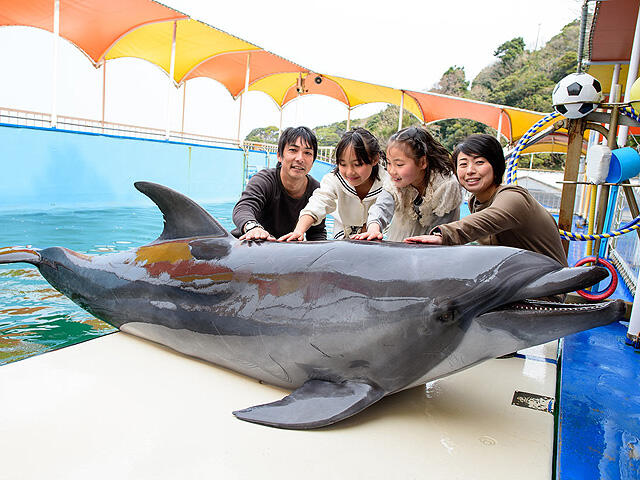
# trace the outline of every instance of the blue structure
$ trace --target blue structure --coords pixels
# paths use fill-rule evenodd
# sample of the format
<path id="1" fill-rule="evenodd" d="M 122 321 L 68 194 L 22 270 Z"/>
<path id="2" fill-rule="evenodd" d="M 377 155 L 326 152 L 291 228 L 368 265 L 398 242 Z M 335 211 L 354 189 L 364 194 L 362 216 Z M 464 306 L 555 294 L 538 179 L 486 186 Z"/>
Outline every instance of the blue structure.
<path id="1" fill-rule="evenodd" d="M 55 208 L 99 208 L 119 206 L 150 205 L 149 201 L 132 187 L 135 181 L 144 180 L 162 184 L 181 192 L 200 203 L 223 202 L 236 202 L 242 190 L 244 152 L 240 149 L 153 140 L 42 128 L 0 125 L 0 158 L 2 162 L 2 174 L 0 178 L 0 210 L 39 210 Z M 248 171 L 254 171 L 277 164 L 276 154 L 250 150 L 248 154 Z M 332 168 L 328 163 L 316 161 L 311 173 L 318 180 Z"/>

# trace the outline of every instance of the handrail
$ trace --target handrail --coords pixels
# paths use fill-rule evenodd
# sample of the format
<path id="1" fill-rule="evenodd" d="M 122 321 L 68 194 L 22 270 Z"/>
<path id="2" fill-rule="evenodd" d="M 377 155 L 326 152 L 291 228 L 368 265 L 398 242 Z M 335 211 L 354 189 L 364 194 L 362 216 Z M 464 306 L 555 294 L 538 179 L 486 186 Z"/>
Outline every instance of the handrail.
<path id="1" fill-rule="evenodd" d="M 276 144 L 248 141 L 242 141 L 238 143 L 237 139 L 227 138 L 194 133 L 171 131 L 168 140 L 164 129 L 121 123 L 101 121 L 71 116 L 57 115 L 57 122 L 58 128 L 66 129 L 97 134 L 127 136 L 146 139 L 166 140 L 215 146 L 233 146 L 237 148 L 244 148 L 276 154 L 278 149 Z M 47 113 L 0 107 L 0 123 L 23 126 L 46 128 L 51 128 L 51 114 Z M 318 159 L 333 164 L 332 156 L 334 147 L 318 147 Z"/>

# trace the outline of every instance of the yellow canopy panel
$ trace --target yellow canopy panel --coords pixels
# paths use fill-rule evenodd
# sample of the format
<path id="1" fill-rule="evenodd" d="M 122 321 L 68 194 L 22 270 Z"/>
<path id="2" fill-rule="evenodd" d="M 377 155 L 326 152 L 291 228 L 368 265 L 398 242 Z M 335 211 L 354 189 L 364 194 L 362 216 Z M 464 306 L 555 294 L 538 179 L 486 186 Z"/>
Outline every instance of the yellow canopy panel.
<path id="1" fill-rule="evenodd" d="M 250 85 L 249 90 L 254 91 L 262 91 L 271 97 L 278 106 L 282 107 L 299 96 L 317 94 L 331 97 L 351 108 L 367 103 L 386 103 L 400 105 L 403 91 L 391 88 L 339 77 L 305 72 L 307 73 L 286 73 L 276 74 L 257 80 Z M 404 108 L 422 120 L 421 112 L 416 102 L 410 97 L 405 94 Z"/>
<path id="2" fill-rule="evenodd" d="M 260 49 L 259 47 L 195 20 L 187 19 L 176 21 L 176 40 L 174 81 L 178 84 L 186 74 L 208 59 L 224 53 L 235 52 L 246 52 Z M 169 74 L 174 24 L 171 21 L 143 26 L 127 35 L 114 44 L 106 56 L 107 60 L 124 57 L 133 57 L 146 60 L 157 65 Z"/>

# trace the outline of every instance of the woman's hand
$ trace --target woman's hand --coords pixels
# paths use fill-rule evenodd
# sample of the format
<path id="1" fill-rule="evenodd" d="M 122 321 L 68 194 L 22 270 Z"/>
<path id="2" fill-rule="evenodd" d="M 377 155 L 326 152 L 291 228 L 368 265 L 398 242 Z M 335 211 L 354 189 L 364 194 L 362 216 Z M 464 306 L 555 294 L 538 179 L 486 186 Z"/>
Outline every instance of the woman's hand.
<path id="1" fill-rule="evenodd" d="M 416 243 L 436 245 L 443 245 L 442 236 L 438 235 L 418 235 L 420 236 L 415 236 L 404 239 L 404 243 Z"/>
<path id="2" fill-rule="evenodd" d="M 381 232 L 380 226 L 377 222 L 373 222 L 367 226 L 367 231 L 357 234 L 350 236 L 350 239 L 357 240 L 369 240 L 367 241 L 376 240 L 383 240 L 383 235 Z"/>
<path id="3" fill-rule="evenodd" d="M 267 231 L 259 227 L 255 227 L 257 228 L 253 228 L 240 237 L 239 240 L 254 241 L 276 241 L 275 237 L 273 236 Z"/>
<path id="4" fill-rule="evenodd" d="M 304 239 L 304 232 L 300 232 L 295 230 L 294 231 L 284 235 L 277 239 L 278 242 L 284 242 L 284 241 L 288 242 L 295 241 L 303 241 Z"/>

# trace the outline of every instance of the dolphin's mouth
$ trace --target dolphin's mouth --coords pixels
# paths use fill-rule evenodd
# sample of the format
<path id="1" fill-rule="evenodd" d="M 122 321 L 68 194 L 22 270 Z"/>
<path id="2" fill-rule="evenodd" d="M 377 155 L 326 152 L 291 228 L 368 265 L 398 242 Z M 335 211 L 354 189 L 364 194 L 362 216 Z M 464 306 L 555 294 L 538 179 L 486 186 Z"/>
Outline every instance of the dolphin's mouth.
<path id="1" fill-rule="evenodd" d="M 609 308 L 616 302 L 612 301 L 597 303 L 582 304 L 576 303 L 562 303 L 539 300 L 531 300 L 529 299 L 503 305 L 485 313 L 512 311 L 511 312 L 566 313 L 579 313 L 600 312 Z"/>

